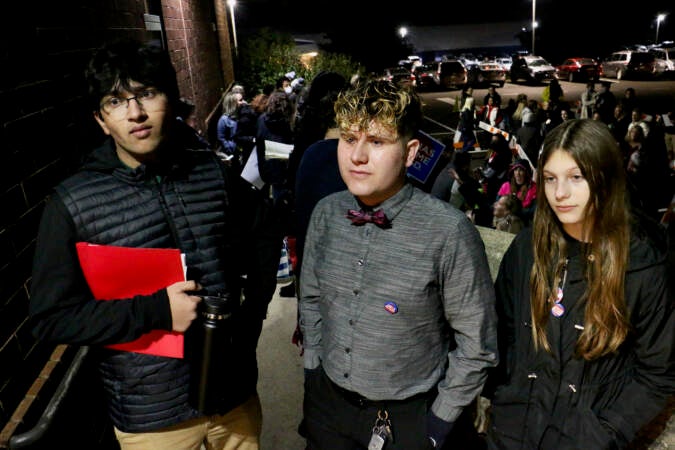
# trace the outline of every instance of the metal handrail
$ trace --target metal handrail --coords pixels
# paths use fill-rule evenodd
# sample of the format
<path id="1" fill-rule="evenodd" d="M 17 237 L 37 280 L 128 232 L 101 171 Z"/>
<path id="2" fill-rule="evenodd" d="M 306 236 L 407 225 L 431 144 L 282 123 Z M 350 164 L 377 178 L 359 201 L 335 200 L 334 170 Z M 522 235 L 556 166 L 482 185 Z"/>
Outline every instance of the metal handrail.
<path id="1" fill-rule="evenodd" d="M 12 436 L 9 440 L 9 449 L 15 450 L 20 449 L 27 448 L 42 439 L 46 432 L 49 430 L 59 408 L 66 396 L 71 386 L 89 351 L 89 347 L 84 346 L 79 348 L 71 363 L 37 423 L 33 428 L 23 433 Z"/>

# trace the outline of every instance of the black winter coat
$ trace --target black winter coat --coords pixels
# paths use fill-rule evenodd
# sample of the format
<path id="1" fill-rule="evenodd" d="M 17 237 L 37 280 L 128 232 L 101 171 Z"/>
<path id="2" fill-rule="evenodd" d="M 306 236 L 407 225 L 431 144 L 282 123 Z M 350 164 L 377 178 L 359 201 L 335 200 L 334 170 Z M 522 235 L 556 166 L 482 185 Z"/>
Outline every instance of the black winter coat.
<path id="1" fill-rule="evenodd" d="M 626 274 L 626 301 L 633 330 L 617 353 L 589 362 L 574 356 L 575 342 L 584 324 L 583 305 L 576 301 L 586 288 L 578 243 L 570 242 L 568 277 L 564 287 L 565 314 L 561 318 L 550 317 L 547 332 L 552 354 L 533 350 L 529 296 L 529 278 L 533 260 L 531 228 L 526 228 L 516 237 L 502 260 L 496 283 L 497 304 L 500 323 L 500 367 L 502 375 L 493 373 L 487 386 L 497 384 L 492 403 L 489 449 L 602 450 L 625 448 L 640 427 L 659 413 L 675 386 L 674 364 L 675 318 L 673 314 L 673 296 L 669 288 L 664 246 L 658 247 L 645 236 L 634 235 L 631 242 L 629 267 Z"/>
<path id="2" fill-rule="evenodd" d="M 263 239 L 252 240 L 250 233 L 261 233 L 262 225 L 253 220 L 257 202 L 247 197 L 248 191 L 234 187 L 239 177 L 230 178 L 213 152 L 163 148 L 161 164 L 130 169 L 119 161 L 111 140 L 94 152 L 80 171 L 59 185 L 45 208 L 40 226 L 31 289 L 30 314 L 36 337 L 47 342 L 94 346 L 108 397 L 108 408 L 115 427 L 127 432 L 153 431 L 200 415 L 188 403 L 189 365 L 187 360 L 104 349 L 107 344 L 128 342 L 151 330 L 172 330 L 170 307 L 166 290 L 117 301 L 95 301 L 83 277 L 75 249 L 75 242 L 84 241 L 99 244 L 136 247 L 180 248 L 186 255 L 189 279 L 194 279 L 207 289 L 230 294 L 231 298 L 239 299 L 240 275 L 247 274 L 245 300 L 239 308 L 233 330 L 235 351 L 224 356 L 235 368 L 236 379 L 229 380 L 231 396 L 222 400 L 221 412 L 231 409 L 255 393 L 257 376 L 255 347 L 267 304 L 275 289 L 278 255 L 267 275 L 258 260 L 266 247 L 277 253 L 278 242 L 275 238 L 266 246 Z"/>
<path id="3" fill-rule="evenodd" d="M 258 126 L 256 140 L 256 146 L 258 161 L 259 172 L 263 181 L 268 184 L 285 185 L 287 176 L 288 164 L 286 160 L 274 159 L 266 159 L 265 154 L 265 141 L 267 140 L 289 145 L 293 143 L 293 133 L 291 125 L 289 121 L 281 118 L 269 117 L 267 113 L 263 113 L 258 119 Z"/>

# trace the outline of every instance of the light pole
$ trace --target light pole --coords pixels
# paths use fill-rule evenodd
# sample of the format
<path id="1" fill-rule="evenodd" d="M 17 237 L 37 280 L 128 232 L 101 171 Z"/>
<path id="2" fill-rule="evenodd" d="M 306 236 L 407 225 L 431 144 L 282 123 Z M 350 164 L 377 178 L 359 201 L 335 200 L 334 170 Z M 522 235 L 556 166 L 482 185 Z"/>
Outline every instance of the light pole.
<path id="1" fill-rule="evenodd" d="M 531 49 L 532 55 L 535 55 L 535 39 L 536 17 L 536 0 L 532 0 L 532 19 L 531 23 L 532 37 L 532 42 Z"/>
<path id="2" fill-rule="evenodd" d="M 234 7 L 236 3 L 236 0 L 227 0 L 227 4 L 229 7 L 230 11 L 230 15 L 232 27 L 233 40 L 235 52 L 235 56 L 238 57 L 238 48 L 236 28 L 235 21 L 234 11 Z"/>
<path id="3" fill-rule="evenodd" d="M 661 22 L 665 19 L 666 15 L 667 14 L 658 14 L 656 18 L 656 29 L 655 40 L 654 45 L 658 44 L 658 40 L 659 28 Z"/>

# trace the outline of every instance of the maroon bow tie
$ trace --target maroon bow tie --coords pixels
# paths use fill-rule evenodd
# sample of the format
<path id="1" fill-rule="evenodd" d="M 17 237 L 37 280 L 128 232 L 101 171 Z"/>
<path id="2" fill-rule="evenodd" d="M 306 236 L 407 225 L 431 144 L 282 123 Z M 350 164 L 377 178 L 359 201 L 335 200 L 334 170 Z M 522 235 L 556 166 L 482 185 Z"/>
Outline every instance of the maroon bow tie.
<path id="1" fill-rule="evenodd" d="M 391 225 L 390 220 L 386 216 L 383 210 L 380 209 L 371 213 L 361 210 L 357 210 L 349 209 L 346 217 L 350 219 L 354 225 L 362 225 L 368 222 L 373 223 L 382 228 L 389 228 Z"/>

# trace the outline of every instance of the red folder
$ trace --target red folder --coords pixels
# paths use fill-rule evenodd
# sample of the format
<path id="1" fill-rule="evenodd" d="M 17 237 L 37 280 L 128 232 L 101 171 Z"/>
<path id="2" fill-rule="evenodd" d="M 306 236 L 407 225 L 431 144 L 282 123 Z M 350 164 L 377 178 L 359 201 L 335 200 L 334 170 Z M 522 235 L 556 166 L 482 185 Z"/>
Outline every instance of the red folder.
<path id="1" fill-rule="evenodd" d="M 183 265 L 180 250 L 176 249 L 137 248 L 91 244 L 84 242 L 77 242 L 76 247 L 81 266 L 86 280 L 96 300 L 126 299 L 139 295 L 149 295 L 176 282 L 185 280 Z M 178 358 L 183 358 L 183 333 L 154 330 L 131 342 L 108 345 L 108 348 L 125 351 Z"/>

